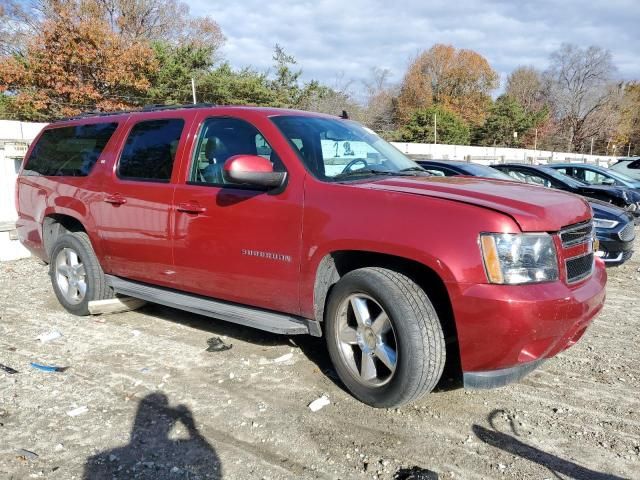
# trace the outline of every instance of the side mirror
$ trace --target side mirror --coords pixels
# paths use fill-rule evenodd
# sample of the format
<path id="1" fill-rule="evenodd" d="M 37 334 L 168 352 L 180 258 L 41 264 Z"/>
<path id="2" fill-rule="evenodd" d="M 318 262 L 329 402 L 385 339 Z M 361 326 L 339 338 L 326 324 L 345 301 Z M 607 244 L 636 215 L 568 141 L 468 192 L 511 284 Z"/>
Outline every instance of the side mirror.
<path id="1" fill-rule="evenodd" d="M 222 173 L 225 182 L 263 187 L 266 188 L 275 188 L 281 186 L 286 178 L 286 172 L 274 172 L 272 163 L 263 157 L 255 155 L 237 155 L 228 159 L 224 164 Z"/>
<path id="2" fill-rule="evenodd" d="M 615 185 L 616 183 L 614 179 L 609 178 L 605 178 L 602 182 L 602 185 L 611 186 Z"/>

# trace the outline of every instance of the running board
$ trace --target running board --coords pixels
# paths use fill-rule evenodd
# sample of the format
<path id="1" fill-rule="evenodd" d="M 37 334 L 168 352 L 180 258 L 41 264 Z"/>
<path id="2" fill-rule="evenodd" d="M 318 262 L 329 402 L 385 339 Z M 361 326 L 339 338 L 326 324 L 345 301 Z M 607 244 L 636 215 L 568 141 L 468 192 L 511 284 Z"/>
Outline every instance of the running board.
<path id="1" fill-rule="evenodd" d="M 111 286 L 116 293 L 142 299 L 147 301 L 238 324 L 275 333 L 288 335 L 309 334 L 313 336 L 322 336 L 321 328 L 317 321 L 295 316 L 252 307 L 245 306 L 188 293 L 129 280 L 110 275 L 105 275 L 107 284 Z"/>

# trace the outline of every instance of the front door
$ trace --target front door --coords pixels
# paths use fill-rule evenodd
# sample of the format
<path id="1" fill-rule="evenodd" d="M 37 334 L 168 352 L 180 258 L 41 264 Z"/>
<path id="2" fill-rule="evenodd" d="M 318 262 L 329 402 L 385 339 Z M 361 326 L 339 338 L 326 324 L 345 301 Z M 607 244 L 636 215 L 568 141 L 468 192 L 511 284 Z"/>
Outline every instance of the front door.
<path id="1" fill-rule="evenodd" d="M 174 279 L 171 238 L 173 220 L 171 213 L 175 185 L 172 181 L 173 170 L 183 148 L 186 127 L 184 119 L 163 117 L 142 120 L 128 125 L 126 139 L 116 163 L 105 184 L 103 201 L 98 203 L 96 218 L 99 234 L 103 241 L 106 255 L 105 264 L 109 273 L 132 279 L 170 285 Z"/>
<path id="2" fill-rule="evenodd" d="M 271 160 L 276 171 L 286 170 L 281 158 L 271 146 L 267 133 L 260 132 L 249 120 L 236 117 L 211 117 L 202 120 L 189 166 L 185 174 L 187 181 L 175 187 L 175 211 L 174 256 L 178 288 L 216 298 L 296 314 L 299 310 L 298 294 L 303 200 L 303 183 L 301 178 L 289 178 L 287 184 L 277 192 L 269 192 L 245 186 L 226 183 L 221 173 L 223 163 L 232 156 L 242 154 L 260 155 Z"/>

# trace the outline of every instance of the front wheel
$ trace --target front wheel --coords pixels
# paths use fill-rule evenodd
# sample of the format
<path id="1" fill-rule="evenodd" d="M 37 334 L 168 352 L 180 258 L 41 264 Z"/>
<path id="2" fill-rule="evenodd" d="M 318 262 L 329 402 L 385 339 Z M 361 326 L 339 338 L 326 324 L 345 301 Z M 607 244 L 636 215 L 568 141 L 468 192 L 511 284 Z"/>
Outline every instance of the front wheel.
<path id="1" fill-rule="evenodd" d="M 113 298 L 114 292 L 106 283 L 104 273 L 94 252 L 87 234 L 82 231 L 61 235 L 56 241 L 51 252 L 50 275 L 54 292 L 62 306 L 68 311 L 76 315 L 89 315 L 88 305 L 89 301 Z"/>
<path id="2" fill-rule="evenodd" d="M 352 394 L 361 401 L 374 407 L 389 408 L 399 406 L 416 400 L 433 389 L 439 380 L 445 364 L 445 344 L 442 328 L 434 308 L 425 292 L 414 282 L 406 276 L 391 270 L 380 268 L 362 268 L 348 273 L 335 285 L 328 302 L 325 319 L 326 340 L 332 361 L 341 380 Z"/>

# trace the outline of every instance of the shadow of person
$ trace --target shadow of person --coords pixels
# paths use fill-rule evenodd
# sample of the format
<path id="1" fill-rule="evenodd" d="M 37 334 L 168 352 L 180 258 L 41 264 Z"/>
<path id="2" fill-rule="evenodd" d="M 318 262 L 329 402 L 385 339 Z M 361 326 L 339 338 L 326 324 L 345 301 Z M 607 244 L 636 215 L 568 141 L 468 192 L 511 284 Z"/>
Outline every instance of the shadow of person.
<path id="1" fill-rule="evenodd" d="M 196 427 L 192 414 L 185 405 L 170 407 L 166 394 L 157 392 L 145 396 L 139 403 L 132 429 L 129 444 L 121 447 L 99 453 L 87 459 L 83 476 L 84 480 L 128 479 L 130 478 L 155 480 L 183 478 L 222 479 L 222 469 L 220 461 L 214 449 L 200 433 Z M 171 439 L 169 436 L 173 428 L 187 432 L 176 439 Z"/>
<path id="2" fill-rule="evenodd" d="M 478 439 L 487 444 L 545 467 L 558 478 L 562 475 L 575 480 L 625 480 L 621 477 L 592 470 L 539 449 L 523 442 L 511 435 L 498 431 L 494 424 L 496 416 L 503 414 L 504 410 L 493 410 L 488 417 L 488 421 L 493 430 L 474 424 L 471 428 Z M 512 432 L 517 435 L 513 421 L 509 419 Z"/>

